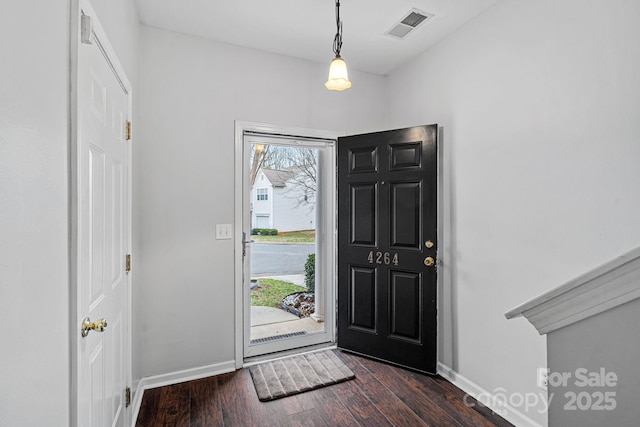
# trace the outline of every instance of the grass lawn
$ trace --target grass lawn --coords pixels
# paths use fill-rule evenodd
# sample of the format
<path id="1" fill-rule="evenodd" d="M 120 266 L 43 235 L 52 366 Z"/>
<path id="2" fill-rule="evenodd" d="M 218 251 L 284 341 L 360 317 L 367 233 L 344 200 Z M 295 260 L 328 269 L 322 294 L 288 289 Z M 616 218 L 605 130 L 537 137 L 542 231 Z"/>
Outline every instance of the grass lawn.
<path id="1" fill-rule="evenodd" d="M 257 306 L 278 307 L 284 296 L 294 292 L 303 291 L 306 289 L 290 282 L 273 279 L 263 278 L 258 279 L 259 286 L 251 290 L 251 306 Z"/>
<path id="2" fill-rule="evenodd" d="M 251 239 L 257 242 L 269 242 L 292 243 L 311 243 L 315 242 L 315 230 L 303 230 L 305 231 L 283 232 L 275 236 L 257 235 L 252 235 Z"/>

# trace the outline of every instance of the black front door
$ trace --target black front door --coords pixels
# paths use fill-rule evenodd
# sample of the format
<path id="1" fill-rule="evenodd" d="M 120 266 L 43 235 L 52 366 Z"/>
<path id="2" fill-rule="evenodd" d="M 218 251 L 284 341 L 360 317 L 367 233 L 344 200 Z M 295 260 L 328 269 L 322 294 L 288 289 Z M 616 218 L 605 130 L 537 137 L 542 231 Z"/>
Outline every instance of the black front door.
<path id="1" fill-rule="evenodd" d="M 338 347 L 423 372 L 435 373 L 437 360 L 436 343 L 436 316 L 437 184 L 437 124 L 403 129 L 338 138 Z"/>

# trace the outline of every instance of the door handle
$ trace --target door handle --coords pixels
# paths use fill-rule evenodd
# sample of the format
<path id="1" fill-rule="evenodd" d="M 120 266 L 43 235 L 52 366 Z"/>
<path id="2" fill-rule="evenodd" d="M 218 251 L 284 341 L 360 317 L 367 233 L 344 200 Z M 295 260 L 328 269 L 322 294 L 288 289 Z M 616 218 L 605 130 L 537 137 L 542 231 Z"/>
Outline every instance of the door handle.
<path id="1" fill-rule="evenodd" d="M 245 257 L 246 253 L 246 245 L 254 242 L 254 240 L 246 240 L 246 232 L 243 232 L 242 249 L 242 254 L 243 258 Z"/>
<path id="2" fill-rule="evenodd" d="M 425 266 L 433 266 L 435 262 L 434 258 L 429 256 L 424 259 L 424 262 Z"/>
<path id="3" fill-rule="evenodd" d="M 246 240 L 246 232 L 243 232 L 243 238 L 242 242 L 243 246 L 247 244 L 255 242 L 254 240 Z"/>
<path id="4" fill-rule="evenodd" d="M 99 319 L 93 322 L 89 319 L 91 318 L 87 317 L 82 321 L 81 332 L 82 337 L 86 337 L 90 331 L 103 332 L 107 325 L 107 321 L 103 318 Z"/>

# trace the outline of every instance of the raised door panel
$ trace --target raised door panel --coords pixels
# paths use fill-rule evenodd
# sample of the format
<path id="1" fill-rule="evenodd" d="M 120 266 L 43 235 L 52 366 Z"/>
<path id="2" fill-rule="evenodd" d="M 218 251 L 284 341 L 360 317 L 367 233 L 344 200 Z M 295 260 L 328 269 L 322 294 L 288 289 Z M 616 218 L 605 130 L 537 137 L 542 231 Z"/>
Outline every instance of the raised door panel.
<path id="1" fill-rule="evenodd" d="M 105 354 L 102 337 L 94 347 L 92 352 L 88 356 L 88 364 L 87 371 L 89 375 L 89 388 L 90 392 L 89 399 L 89 418 L 92 426 L 103 426 L 105 418 L 105 404 L 106 400 L 105 379 Z"/>
<path id="2" fill-rule="evenodd" d="M 104 251 L 105 237 L 105 154 L 100 148 L 90 143 L 88 148 L 89 188 L 89 192 L 88 197 L 89 201 L 88 234 L 88 242 L 90 249 L 88 263 L 90 284 L 89 289 L 89 300 L 92 307 L 99 303 L 104 296 L 104 260 L 105 255 Z"/>
<path id="3" fill-rule="evenodd" d="M 389 337 L 393 339 L 408 341 L 417 344 L 422 344 L 422 327 L 423 303 L 422 280 L 421 273 L 391 270 L 389 284 Z"/>
<path id="4" fill-rule="evenodd" d="M 377 214 L 378 188 L 377 183 L 359 183 L 351 185 L 350 194 L 350 221 L 351 237 L 350 241 L 352 245 L 375 246 L 377 241 Z"/>
<path id="5" fill-rule="evenodd" d="M 378 168 L 378 148 L 375 146 L 370 146 L 366 147 L 359 147 L 348 151 L 349 171 L 350 174 L 377 172 Z"/>
<path id="6" fill-rule="evenodd" d="M 122 282 L 124 271 L 123 264 L 126 249 L 124 245 L 125 240 L 126 242 L 124 208 L 125 203 L 124 196 L 124 185 L 125 181 L 124 168 L 121 162 L 116 160 L 111 165 L 111 247 L 111 280 L 112 286 L 116 286 Z"/>
<path id="7" fill-rule="evenodd" d="M 391 248 L 420 250 L 422 230 L 422 186 L 420 181 L 416 182 L 390 183 L 390 202 L 389 206 L 390 216 L 390 244 Z"/>
<path id="8" fill-rule="evenodd" d="M 420 169 L 422 166 L 422 146 L 421 142 L 411 142 L 413 143 L 393 144 L 389 144 L 389 171 L 401 171 L 409 169 Z"/>
<path id="9" fill-rule="evenodd" d="M 372 333 L 376 333 L 377 303 L 377 291 L 376 270 L 372 268 L 351 266 L 349 293 L 350 321 L 349 328 L 356 329 Z"/>

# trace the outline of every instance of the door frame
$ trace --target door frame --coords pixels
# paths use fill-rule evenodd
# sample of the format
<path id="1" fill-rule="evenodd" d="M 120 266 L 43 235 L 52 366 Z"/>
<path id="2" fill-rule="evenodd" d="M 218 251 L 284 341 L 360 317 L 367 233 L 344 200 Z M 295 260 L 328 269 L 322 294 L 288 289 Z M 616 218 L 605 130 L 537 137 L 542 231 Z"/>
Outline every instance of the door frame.
<path id="1" fill-rule="evenodd" d="M 453 181 L 452 147 L 445 140 L 445 132 L 443 127 L 439 125 L 437 130 L 438 134 L 437 157 L 437 228 L 438 248 L 436 256 L 436 265 L 438 269 L 437 282 L 437 364 L 437 371 L 439 375 L 445 376 L 453 368 L 456 372 L 458 368 L 457 351 L 455 345 L 457 341 L 456 308 L 454 302 L 456 294 L 453 284 L 453 265 L 456 261 L 454 256 L 455 250 L 453 246 L 452 224 L 455 220 L 455 213 L 452 208 L 451 200 L 455 197 L 455 188 Z"/>
<path id="2" fill-rule="evenodd" d="M 81 341 L 79 319 L 84 308 L 79 306 L 79 255 L 78 250 L 79 206 L 78 202 L 80 171 L 78 160 L 78 144 L 80 132 L 78 104 L 79 73 L 80 28 L 81 14 L 92 16 L 92 29 L 101 46 L 103 52 L 108 59 L 113 70 L 127 94 L 127 121 L 132 121 L 133 109 L 132 96 L 133 88 L 103 28 L 95 11 L 87 0 L 71 0 L 69 49 L 70 53 L 69 76 L 69 155 L 68 159 L 69 199 L 69 273 L 70 280 L 69 291 L 69 326 L 70 346 L 69 350 L 70 364 L 70 404 L 69 413 L 71 426 L 78 426 L 79 404 L 79 374 L 80 364 L 79 355 Z M 132 386 L 132 292 L 133 270 L 126 274 L 127 288 L 127 299 L 124 311 L 127 321 L 125 327 L 125 380 L 127 388 Z M 127 143 L 128 176 L 127 183 L 127 199 L 128 205 L 125 213 L 128 223 L 126 232 L 127 240 L 127 254 L 132 254 L 132 137 Z M 132 406 L 123 405 L 125 425 L 132 425 Z"/>
<path id="3" fill-rule="evenodd" d="M 300 137 L 318 138 L 331 140 L 335 140 L 343 134 L 338 132 L 259 123 L 235 120 L 235 173 L 234 188 L 235 192 L 234 209 L 234 247 L 235 253 L 234 257 L 235 309 L 235 365 L 237 370 L 243 367 L 245 357 L 244 350 L 245 318 L 244 314 L 245 306 L 245 291 L 243 281 L 243 258 L 242 254 L 243 228 L 243 205 L 245 165 L 243 160 L 244 138 L 244 133 L 248 131 L 277 136 L 289 135 L 293 138 Z M 328 297 L 335 299 L 336 283 L 334 279 L 332 288 L 327 290 Z M 335 319 L 335 313 L 330 313 L 333 315 L 327 317 L 327 323 L 334 327 Z M 332 339 L 335 342 L 335 328 L 333 328 Z M 335 154 L 331 160 L 336 161 Z"/>

